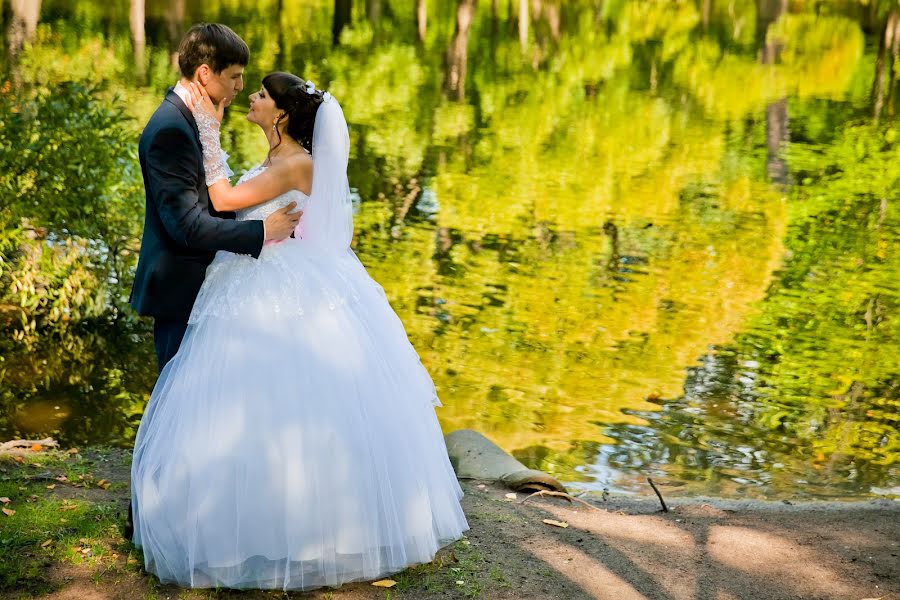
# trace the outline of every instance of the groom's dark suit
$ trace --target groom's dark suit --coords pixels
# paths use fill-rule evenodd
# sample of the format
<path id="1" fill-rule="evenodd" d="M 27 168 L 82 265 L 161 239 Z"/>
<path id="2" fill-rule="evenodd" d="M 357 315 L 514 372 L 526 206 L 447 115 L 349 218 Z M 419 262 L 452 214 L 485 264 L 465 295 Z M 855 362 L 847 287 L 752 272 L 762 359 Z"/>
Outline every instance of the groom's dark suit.
<path id="1" fill-rule="evenodd" d="M 258 257 L 264 241 L 263 221 L 235 221 L 233 213 L 217 212 L 210 203 L 202 161 L 202 153 L 196 123 L 191 112 L 171 87 L 163 102 L 147 123 L 139 142 L 139 155 L 146 195 L 146 212 L 140 254 L 130 300 L 132 306 L 139 314 L 155 317 L 154 338 L 160 371 L 177 351 L 186 328 L 191 309 L 204 279 L 206 269 L 219 249 Z"/>

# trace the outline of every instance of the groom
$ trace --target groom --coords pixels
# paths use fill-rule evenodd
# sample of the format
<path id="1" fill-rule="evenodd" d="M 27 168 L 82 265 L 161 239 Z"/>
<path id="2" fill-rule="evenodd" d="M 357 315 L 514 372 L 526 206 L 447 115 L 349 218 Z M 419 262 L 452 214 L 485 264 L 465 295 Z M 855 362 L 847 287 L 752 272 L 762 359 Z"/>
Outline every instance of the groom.
<path id="1" fill-rule="evenodd" d="M 175 87 L 168 90 L 164 100 L 148 122 L 139 140 L 139 155 L 146 195 L 146 212 L 140 254 L 130 299 L 132 307 L 140 314 L 154 317 L 154 339 L 159 371 L 176 354 L 185 333 L 190 312 L 204 279 L 206 269 L 219 249 L 258 258 L 264 242 L 287 238 L 299 222 L 301 212 L 292 213 L 297 203 L 292 203 L 270 215 L 266 221 L 235 221 L 233 213 L 217 212 L 210 202 L 202 162 L 202 153 L 196 124 L 189 107 L 190 97 L 188 85 L 192 81 L 204 86 L 213 102 L 229 104 L 243 88 L 243 71 L 249 60 L 249 47 L 235 32 L 222 24 L 197 24 L 187 32 L 178 49 L 178 62 L 182 77 Z"/>
<path id="2" fill-rule="evenodd" d="M 188 105 L 190 98 L 189 83 L 193 81 L 203 85 L 213 102 L 229 104 L 243 88 L 243 71 L 249 60 L 249 47 L 235 32 L 222 24 L 197 24 L 189 30 L 179 46 L 178 57 L 181 78 L 175 87 L 168 90 L 164 100 L 148 122 L 139 140 L 139 155 L 145 189 L 145 222 L 139 258 L 130 300 L 132 306 L 139 314 L 154 317 L 154 341 L 159 371 L 176 354 L 186 331 L 189 315 L 205 276 L 205 270 L 219 250 L 258 257 L 265 241 L 285 239 L 299 223 L 301 212 L 292 213 L 297 204 L 293 202 L 269 216 L 265 221 L 235 221 L 233 213 L 217 212 L 210 202 L 202 162 L 202 154 L 197 126 Z M 133 537 L 132 509 L 130 503 L 124 533 L 127 540 Z"/>

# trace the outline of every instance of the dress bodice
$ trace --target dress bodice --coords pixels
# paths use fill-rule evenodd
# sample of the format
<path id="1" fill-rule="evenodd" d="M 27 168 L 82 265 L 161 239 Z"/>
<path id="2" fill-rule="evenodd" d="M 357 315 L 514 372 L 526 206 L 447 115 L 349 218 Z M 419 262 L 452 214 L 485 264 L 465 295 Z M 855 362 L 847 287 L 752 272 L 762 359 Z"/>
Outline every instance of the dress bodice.
<path id="1" fill-rule="evenodd" d="M 270 200 L 248 208 L 236 211 L 236 220 L 265 220 L 270 214 L 292 202 L 296 202 L 298 207 L 302 209 L 305 202 L 309 196 L 298 190 L 294 189 L 289 191 Z M 255 177 L 262 173 L 267 167 L 262 165 L 258 165 L 244 174 L 238 181 L 238 185 Z"/>

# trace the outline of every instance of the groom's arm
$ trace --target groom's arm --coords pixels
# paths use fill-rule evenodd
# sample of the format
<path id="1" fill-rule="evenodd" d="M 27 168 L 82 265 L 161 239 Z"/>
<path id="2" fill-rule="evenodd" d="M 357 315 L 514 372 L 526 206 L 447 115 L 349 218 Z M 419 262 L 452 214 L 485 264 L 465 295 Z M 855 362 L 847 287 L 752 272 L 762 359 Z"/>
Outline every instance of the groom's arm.
<path id="1" fill-rule="evenodd" d="M 238 221 L 213 217 L 199 200 L 198 161 L 195 142 L 186 131 L 177 127 L 167 127 L 156 133 L 151 141 L 147 156 L 148 173 L 152 183 L 152 198 L 157 207 L 164 227 L 171 238 L 185 247 L 213 251 L 221 250 L 258 257 L 264 242 L 264 223 L 258 220 Z"/>

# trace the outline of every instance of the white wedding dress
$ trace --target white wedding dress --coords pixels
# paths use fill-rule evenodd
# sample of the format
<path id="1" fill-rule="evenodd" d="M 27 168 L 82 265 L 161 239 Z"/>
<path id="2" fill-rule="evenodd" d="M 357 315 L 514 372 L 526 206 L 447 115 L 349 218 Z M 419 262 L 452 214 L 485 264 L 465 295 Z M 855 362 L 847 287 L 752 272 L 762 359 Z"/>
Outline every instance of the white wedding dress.
<path id="1" fill-rule="evenodd" d="M 334 211 L 317 212 L 315 179 L 312 200 L 296 190 L 240 213 L 239 219 L 261 219 L 293 200 L 306 209 L 298 238 L 264 246 L 258 259 L 220 251 L 209 268 L 180 350 L 162 371 L 139 427 L 132 469 L 134 543 L 143 549 L 146 569 L 165 581 L 189 587 L 307 589 L 377 578 L 432 559 L 439 548 L 459 538 L 468 526 L 459 502 L 463 494 L 449 460 L 434 406 L 439 405 L 433 384 L 382 291 L 344 242 L 324 245 L 311 228 L 335 226 Z M 260 166 L 244 176 L 241 182 L 263 172 Z"/>

